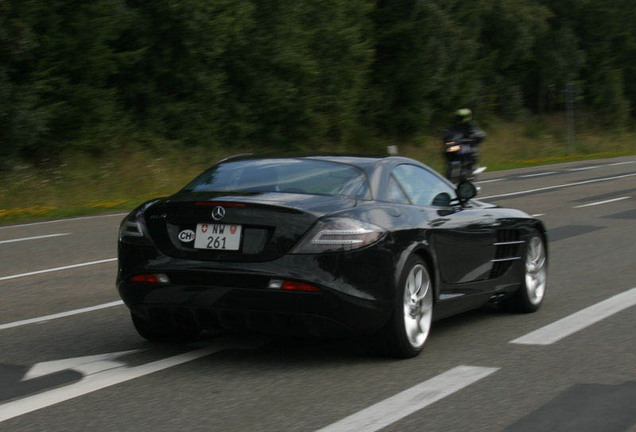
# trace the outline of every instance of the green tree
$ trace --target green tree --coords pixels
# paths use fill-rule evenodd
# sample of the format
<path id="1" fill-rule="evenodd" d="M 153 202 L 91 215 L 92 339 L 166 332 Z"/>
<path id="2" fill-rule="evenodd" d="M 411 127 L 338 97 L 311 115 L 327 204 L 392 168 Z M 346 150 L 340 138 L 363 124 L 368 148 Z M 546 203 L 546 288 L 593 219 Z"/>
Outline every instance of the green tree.
<path id="1" fill-rule="evenodd" d="M 528 104 L 535 112 L 542 113 L 562 109 L 563 105 L 562 92 L 567 84 L 579 81 L 582 68 L 585 63 L 585 54 L 579 47 L 579 41 L 577 35 L 568 27 L 553 29 L 544 35 L 537 43 L 534 50 L 534 59 L 530 66 L 534 73 L 529 75 L 526 84 L 525 93 L 528 98 Z"/>
<path id="2" fill-rule="evenodd" d="M 230 112 L 226 141 L 247 140 L 286 147 L 313 139 L 341 140 L 348 130 L 356 123 L 360 96 L 366 81 L 367 67 L 372 54 L 365 31 L 370 4 L 367 0 L 344 1 L 340 0 L 295 2 L 273 0 L 265 2 L 254 2 L 253 17 L 245 43 L 234 47 L 227 55 Z"/>
<path id="3" fill-rule="evenodd" d="M 129 8 L 128 20 L 116 44 L 120 53 L 120 62 L 115 82 L 124 106 L 136 123 L 145 131 L 189 144 L 200 144 L 212 142 L 219 137 L 223 123 L 231 109 L 227 53 L 245 41 L 247 29 L 251 21 L 252 6 L 249 2 L 185 0 L 180 1 L 160 0 L 149 2 L 130 0 L 128 4 Z"/>
<path id="4" fill-rule="evenodd" d="M 580 74 L 583 93 L 583 102 L 606 125 L 622 127 L 627 123 L 632 107 L 636 102 L 636 27 L 633 23 L 636 19 L 636 3 L 628 0 L 562 0 L 546 0 L 546 4 L 555 12 L 557 22 L 564 23 L 575 32 L 578 39 L 578 45 L 584 54 L 585 60 Z"/>
<path id="5" fill-rule="evenodd" d="M 38 84 L 33 76 L 31 65 L 34 60 L 34 51 L 37 45 L 36 36 L 33 31 L 27 8 L 22 4 L 8 0 L 0 0 L 0 161 L 0 169 L 8 162 L 8 158 L 17 154 L 21 149 L 34 147 L 38 142 L 41 135 L 47 130 L 48 116 L 46 110 L 41 107 L 38 89 Z"/>
<path id="6" fill-rule="evenodd" d="M 529 75 L 536 73 L 531 67 L 535 45 L 548 31 L 548 20 L 552 14 L 548 8 L 532 0 L 484 0 L 482 12 L 482 31 L 480 36 L 481 56 L 485 61 L 481 70 L 485 93 L 484 98 L 489 109 L 507 118 L 515 118 L 525 105 L 522 85 Z"/>

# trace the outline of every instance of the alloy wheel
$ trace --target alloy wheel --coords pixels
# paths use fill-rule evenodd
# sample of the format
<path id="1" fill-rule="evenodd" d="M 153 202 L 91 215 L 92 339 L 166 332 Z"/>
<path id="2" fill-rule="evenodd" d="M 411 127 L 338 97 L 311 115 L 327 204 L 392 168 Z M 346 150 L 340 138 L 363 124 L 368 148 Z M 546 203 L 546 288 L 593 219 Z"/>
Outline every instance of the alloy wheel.
<path id="1" fill-rule="evenodd" d="M 424 265 L 420 264 L 416 264 L 410 271 L 406 280 L 403 303 L 404 311 L 404 325 L 408 342 L 412 347 L 417 349 L 423 346 L 429 334 L 432 320 L 433 300 L 432 286 L 429 273 Z"/>
<path id="2" fill-rule="evenodd" d="M 542 239 L 534 235 L 528 243 L 525 266 L 525 284 L 529 301 L 534 305 L 541 303 L 545 294 L 547 269 L 546 268 L 546 255 L 544 245 Z"/>

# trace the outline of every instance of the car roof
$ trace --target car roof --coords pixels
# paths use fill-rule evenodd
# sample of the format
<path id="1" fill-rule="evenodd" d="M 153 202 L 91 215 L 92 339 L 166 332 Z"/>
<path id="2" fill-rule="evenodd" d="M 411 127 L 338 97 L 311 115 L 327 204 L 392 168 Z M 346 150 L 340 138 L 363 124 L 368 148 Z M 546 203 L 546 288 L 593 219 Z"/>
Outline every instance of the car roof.
<path id="1" fill-rule="evenodd" d="M 212 169 L 217 166 L 227 163 L 246 161 L 263 161 L 281 159 L 288 159 L 322 161 L 343 164 L 355 167 L 363 171 L 368 178 L 372 199 L 377 199 L 382 188 L 383 182 L 387 180 L 389 175 L 396 166 L 403 164 L 415 165 L 425 169 L 434 173 L 442 179 L 441 175 L 425 164 L 414 159 L 402 156 L 392 155 L 367 155 L 324 153 L 315 153 L 309 153 L 255 154 L 249 153 L 233 155 L 219 161 L 207 169 Z"/>
<path id="2" fill-rule="evenodd" d="M 412 159 L 404 157 L 396 156 L 360 155 L 353 154 L 315 153 L 270 154 L 251 154 L 240 154 L 228 157 L 218 162 L 219 164 L 232 161 L 251 160 L 282 159 L 305 159 L 316 160 L 346 164 L 356 166 L 366 171 L 373 168 L 381 163 L 399 162 L 404 163 L 420 163 Z"/>

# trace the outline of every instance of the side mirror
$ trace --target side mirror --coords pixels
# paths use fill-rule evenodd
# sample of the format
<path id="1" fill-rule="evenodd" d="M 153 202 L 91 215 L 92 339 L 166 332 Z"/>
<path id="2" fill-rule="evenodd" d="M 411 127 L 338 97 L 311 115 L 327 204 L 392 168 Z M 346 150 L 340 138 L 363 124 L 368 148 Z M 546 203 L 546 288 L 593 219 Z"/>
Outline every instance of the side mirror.
<path id="1" fill-rule="evenodd" d="M 456 190 L 457 197 L 459 201 L 462 205 L 477 195 L 477 190 L 476 186 L 472 183 L 468 181 L 462 181 L 457 185 Z"/>

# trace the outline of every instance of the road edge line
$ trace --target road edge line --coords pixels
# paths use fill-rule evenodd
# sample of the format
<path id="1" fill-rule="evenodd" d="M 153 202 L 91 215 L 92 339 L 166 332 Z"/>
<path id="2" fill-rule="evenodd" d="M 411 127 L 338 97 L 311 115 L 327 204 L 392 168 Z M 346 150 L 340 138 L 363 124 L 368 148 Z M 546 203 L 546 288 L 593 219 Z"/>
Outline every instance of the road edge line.
<path id="1" fill-rule="evenodd" d="M 58 219 L 46 221 L 25 223 L 21 224 L 0 226 L 0 230 L 8 229 L 13 228 L 18 228 L 30 226 L 39 225 L 72 221 L 85 220 L 90 219 L 110 217 L 120 217 L 127 216 L 128 212 L 124 213 L 111 213 L 99 215 L 85 216 L 68 218 Z"/>
<path id="2" fill-rule="evenodd" d="M 0 240 L 0 244 L 5 244 L 19 242 L 35 240 L 52 238 L 70 235 L 72 233 L 57 233 L 55 234 L 50 234 L 37 236 L 18 238 L 16 239 Z"/>
<path id="3" fill-rule="evenodd" d="M 117 260 L 117 258 L 110 258 L 101 260 L 89 262 L 54 268 L 41 270 L 25 273 L 19 274 L 0 277 L 0 281 L 8 280 L 30 276 L 35 275 L 46 273 L 71 269 L 93 265 L 105 263 L 112 262 Z"/>
<path id="4" fill-rule="evenodd" d="M 557 189 L 581 185 L 599 182 L 619 179 L 634 176 L 636 176 L 636 173 L 630 173 L 621 175 L 596 179 L 587 180 L 583 181 L 550 186 L 539 188 L 501 194 L 494 195 L 483 197 L 478 197 L 479 200 L 483 200 L 527 194 L 537 192 Z"/>
<path id="5" fill-rule="evenodd" d="M 66 317 L 113 307 L 123 305 L 123 301 L 119 300 L 111 302 L 93 306 L 48 315 L 2 324 L 0 324 L 0 330 L 12 328 L 36 323 L 43 322 Z"/>

